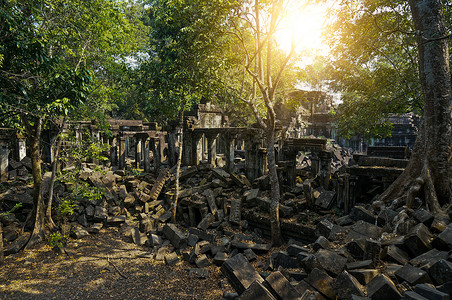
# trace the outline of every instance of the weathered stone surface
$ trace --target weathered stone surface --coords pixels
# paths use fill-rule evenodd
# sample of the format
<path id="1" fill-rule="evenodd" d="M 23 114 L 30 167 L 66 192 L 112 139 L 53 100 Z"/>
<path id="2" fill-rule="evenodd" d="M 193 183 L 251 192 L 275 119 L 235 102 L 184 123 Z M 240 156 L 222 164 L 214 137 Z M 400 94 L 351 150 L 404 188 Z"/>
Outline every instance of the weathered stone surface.
<path id="1" fill-rule="evenodd" d="M 204 279 L 208 278 L 209 272 L 207 269 L 201 268 L 191 268 L 189 271 L 189 277 L 195 277 L 199 279 Z"/>
<path id="2" fill-rule="evenodd" d="M 440 285 L 452 280 L 452 263 L 446 260 L 442 259 L 435 263 L 430 266 L 427 270 L 428 273 L 436 285 Z"/>
<path id="3" fill-rule="evenodd" d="M 173 266 L 177 264 L 180 260 L 178 256 L 175 252 L 171 252 L 171 253 L 165 255 L 164 258 L 166 264 L 170 266 Z"/>
<path id="4" fill-rule="evenodd" d="M 217 252 L 214 257 L 213 260 L 214 264 L 218 266 L 220 266 L 230 257 L 224 252 Z"/>
<path id="5" fill-rule="evenodd" d="M 346 271 L 344 271 L 338 275 L 333 283 L 333 287 L 336 292 L 339 299 L 352 299 L 351 295 L 365 296 L 365 287 L 360 284 L 357 279 L 352 276 L 351 274 Z"/>
<path id="6" fill-rule="evenodd" d="M 451 222 L 444 230 L 444 231 L 439 234 L 433 241 L 433 245 L 440 250 L 448 251 L 452 249 L 452 224 Z"/>
<path id="7" fill-rule="evenodd" d="M 139 229 L 135 227 L 135 228 L 132 229 L 132 238 L 134 243 L 138 245 L 143 245 L 145 244 L 147 239 L 148 239 L 146 234 L 141 232 L 140 231 Z"/>
<path id="8" fill-rule="evenodd" d="M 199 237 L 199 239 L 208 241 L 212 244 L 215 240 L 215 235 L 199 229 L 194 227 L 189 228 L 189 232 L 190 234 L 194 234 Z"/>
<path id="9" fill-rule="evenodd" d="M 349 214 L 349 217 L 353 220 L 357 221 L 361 220 L 369 223 L 374 224 L 376 219 L 376 216 L 375 216 L 369 211 L 364 208 L 365 207 L 359 206 L 357 205 L 352 208 Z"/>
<path id="10" fill-rule="evenodd" d="M 431 242 L 433 237 L 426 226 L 421 223 L 411 229 L 409 233 L 404 240 L 404 244 L 409 253 L 414 257 L 416 257 L 432 249 Z"/>
<path id="11" fill-rule="evenodd" d="M 298 259 L 294 257 L 289 256 L 288 252 L 283 251 L 279 251 L 272 254 L 272 260 L 273 266 L 274 268 L 278 268 L 280 266 L 284 268 L 298 268 L 300 267 L 300 263 Z"/>
<path id="12" fill-rule="evenodd" d="M 305 280 L 308 283 L 321 293 L 326 297 L 329 299 L 336 299 L 336 293 L 333 288 L 334 279 L 327 274 L 326 272 L 322 271 L 316 268 L 312 270 L 312 271 Z"/>
<path id="13" fill-rule="evenodd" d="M 73 235 L 76 239 L 80 239 L 84 237 L 89 235 L 88 231 L 81 227 L 77 226 L 75 228 L 74 226 L 73 232 L 72 230 Z"/>
<path id="14" fill-rule="evenodd" d="M 450 281 L 445 283 L 437 287 L 438 291 L 440 291 L 449 295 L 452 295 L 452 280 Z"/>
<path id="15" fill-rule="evenodd" d="M 231 208 L 229 220 L 231 224 L 236 225 L 240 225 L 241 221 L 241 203 L 240 199 L 233 199 L 231 202 Z"/>
<path id="16" fill-rule="evenodd" d="M 356 232 L 367 237 L 375 240 L 379 239 L 382 233 L 383 233 L 383 229 L 377 226 L 372 224 L 365 221 L 359 220 L 351 228 L 351 230 Z"/>
<path id="17" fill-rule="evenodd" d="M 413 215 L 415 219 L 419 222 L 424 224 L 425 226 L 430 227 L 434 219 L 434 216 L 428 211 L 422 208 L 416 210 Z"/>
<path id="18" fill-rule="evenodd" d="M 367 287 L 367 293 L 370 298 L 377 300 L 397 300 L 401 298 L 401 296 L 394 283 L 386 275 L 380 274 L 370 281 Z"/>
<path id="19" fill-rule="evenodd" d="M 208 213 L 200 222 L 197 227 L 202 230 L 206 231 L 208 227 L 214 223 L 215 219 L 214 215 L 212 213 Z"/>
<path id="20" fill-rule="evenodd" d="M 278 271 L 271 273 L 265 280 L 269 285 L 276 293 L 282 300 L 290 300 L 299 298 L 301 296 L 298 292 L 290 283 L 284 276 L 281 272 Z"/>
<path id="21" fill-rule="evenodd" d="M 326 237 L 320 236 L 315 242 L 313 246 L 314 251 L 316 251 L 320 249 L 325 249 L 327 250 L 331 248 L 332 247 L 331 243 L 325 238 Z"/>
<path id="22" fill-rule="evenodd" d="M 308 248 L 299 245 L 293 244 L 289 245 L 288 245 L 286 250 L 288 254 L 288 255 L 296 257 L 300 252 L 308 253 Z"/>
<path id="23" fill-rule="evenodd" d="M 167 168 L 165 168 L 160 171 L 158 176 L 150 192 L 150 194 L 148 200 L 144 201 L 145 202 L 151 199 L 156 201 L 166 181 L 169 176 L 169 169 Z"/>
<path id="24" fill-rule="evenodd" d="M 139 227 L 140 231 L 144 233 L 147 233 L 155 230 L 155 220 L 147 217 L 141 220 L 140 219 Z"/>
<path id="25" fill-rule="evenodd" d="M 354 257 L 353 258 L 361 260 L 364 259 L 366 253 L 365 244 L 365 239 L 361 238 L 362 239 L 353 240 L 347 243 L 345 246 L 350 254 Z"/>
<path id="26" fill-rule="evenodd" d="M 411 291 L 408 291 L 404 293 L 403 299 L 406 300 L 428 300 L 428 299 L 415 292 Z"/>
<path id="27" fill-rule="evenodd" d="M 105 221 L 108 215 L 108 212 L 106 208 L 101 206 L 96 206 L 95 209 L 94 215 L 93 217 L 95 221 L 101 222 Z"/>
<path id="28" fill-rule="evenodd" d="M 394 273 L 396 277 L 399 281 L 400 282 L 406 281 L 407 282 L 411 285 L 413 285 L 421 283 L 431 283 L 431 280 L 426 271 L 423 270 L 407 264 L 398 270 Z"/>
<path id="29" fill-rule="evenodd" d="M 426 284 L 419 284 L 415 286 L 414 291 L 420 295 L 430 300 L 448 300 L 450 299 L 449 295 L 438 290 Z"/>
<path id="30" fill-rule="evenodd" d="M 390 245 L 385 248 L 384 249 L 382 253 L 382 258 L 387 261 L 390 262 L 397 263 L 403 265 L 407 263 L 409 258 L 407 253 L 398 247 L 394 245 Z"/>
<path id="31" fill-rule="evenodd" d="M 440 251 L 434 248 L 433 249 L 422 254 L 410 260 L 410 264 L 414 266 L 422 269 L 426 269 L 430 268 L 433 264 L 442 259 L 447 259 L 448 255 L 450 254 L 445 251 Z"/>
<path id="32" fill-rule="evenodd" d="M 349 273 L 355 277 L 362 285 L 366 285 L 374 278 L 379 274 L 378 270 L 374 269 L 357 269 L 353 270 L 350 270 Z"/>
<path id="33" fill-rule="evenodd" d="M 334 191 L 323 191 L 315 201 L 315 205 L 325 209 L 331 209 L 332 205 L 334 202 L 336 198 L 336 192 Z"/>
<path id="34" fill-rule="evenodd" d="M 201 254 L 195 261 L 196 266 L 199 268 L 203 268 L 211 265 L 211 263 L 207 256 L 205 254 Z"/>
<path id="35" fill-rule="evenodd" d="M 346 264 L 346 269 L 349 270 L 359 269 L 368 268 L 373 268 L 374 266 L 374 264 L 372 260 L 366 260 L 362 261 L 358 261 L 349 263 Z"/>
<path id="36" fill-rule="evenodd" d="M 163 241 L 161 236 L 155 234 L 151 234 L 150 237 L 150 244 L 153 248 L 154 247 L 162 245 Z"/>
<path id="37" fill-rule="evenodd" d="M 169 223 L 165 225 L 163 229 L 163 233 L 168 240 L 170 240 L 171 243 L 174 247 L 179 248 L 183 248 L 187 246 L 187 240 L 185 236 L 174 224 Z"/>
<path id="38" fill-rule="evenodd" d="M 257 271 L 255 270 L 242 254 L 239 253 L 226 261 L 222 264 L 221 270 L 232 286 L 240 295 L 255 281 L 261 283 L 264 281 Z"/>
<path id="39" fill-rule="evenodd" d="M 94 223 L 87 229 L 89 233 L 93 233 L 95 234 L 99 233 L 103 226 L 103 224 L 101 223 Z"/>
<path id="40" fill-rule="evenodd" d="M 329 237 L 332 230 L 334 226 L 334 224 L 329 221 L 330 220 L 324 219 L 319 222 L 316 227 L 316 234 L 319 236 Z"/>
<path id="41" fill-rule="evenodd" d="M 110 226 L 117 226 L 123 223 L 125 223 L 126 219 L 126 216 L 124 215 L 119 215 L 117 216 L 108 216 L 107 219 L 107 224 Z"/>
<path id="42" fill-rule="evenodd" d="M 340 255 L 339 255 L 332 251 L 321 249 L 320 250 L 316 252 L 315 256 L 319 262 L 322 267 L 329 273 L 332 274 L 337 275 L 342 272 L 347 262 L 346 258 Z"/>
<path id="43" fill-rule="evenodd" d="M 248 261 L 251 262 L 257 259 L 257 256 L 252 249 L 245 249 L 244 252 L 243 252 Z"/>
<path id="44" fill-rule="evenodd" d="M 261 282 L 257 281 L 254 281 L 240 296 L 237 300 L 276 300 L 276 298 L 263 286 Z"/>
<path id="45" fill-rule="evenodd" d="M 385 224 L 390 224 L 397 215 L 397 212 L 393 210 L 388 208 L 384 208 L 379 214 L 377 220 L 377 225 L 382 227 L 383 226 L 387 225 Z"/>
<path id="46" fill-rule="evenodd" d="M 12 245 L 5 250 L 4 251 L 4 255 L 8 255 L 17 253 L 25 246 L 28 241 L 30 237 L 30 233 L 24 233 L 15 240 Z M 82 238 L 90 234 L 87 231 L 80 227 L 75 227 L 73 232 L 73 236 L 78 239 Z"/>

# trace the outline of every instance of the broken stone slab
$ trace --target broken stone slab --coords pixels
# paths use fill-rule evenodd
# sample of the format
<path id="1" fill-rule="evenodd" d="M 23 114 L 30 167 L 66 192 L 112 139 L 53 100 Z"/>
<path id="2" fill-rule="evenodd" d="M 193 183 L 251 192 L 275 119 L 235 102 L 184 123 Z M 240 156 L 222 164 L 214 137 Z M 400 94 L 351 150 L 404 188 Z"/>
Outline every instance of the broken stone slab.
<path id="1" fill-rule="evenodd" d="M 401 295 L 397 289 L 393 281 L 384 274 L 380 274 L 370 281 L 367 287 L 367 295 L 371 298 L 377 300 L 397 300 L 401 298 Z"/>
<path id="2" fill-rule="evenodd" d="M 234 239 L 231 243 L 231 246 L 241 250 L 250 249 L 257 252 L 268 252 L 271 248 L 271 244 L 260 244 L 252 242 L 242 242 L 235 240 Z"/>
<path id="3" fill-rule="evenodd" d="M 359 269 L 373 268 L 374 266 L 374 264 L 372 260 L 362 260 L 364 261 L 359 261 L 347 263 L 346 265 L 346 269 L 350 271 L 350 270 Z"/>
<path id="4" fill-rule="evenodd" d="M 409 291 L 405 292 L 402 299 L 407 300 L 428 300 L 428 299 L 417 293 L 413 291 Z"/>
<path id="5" fill-rule="evenodd" d="M 213 260 L 214 264 L 218 266 L 221 266 L 229 257 L 227 253 L 223 252 L 217 252 L 214 257 Z"/>
<path id="6" fill-rule="evenodd" d="M 132 238 L 134 243 L 141 246 L 142 245 L 144 245 L 148 239 L 146 234 L 141 232 L 140 231 L 138 228 L 134 227 L 132 230 Z"/>
<path id="7" fill-rule="evenodd" d="M 353 269 L 355 270 L 350 270 L 349 273 L 358 280 L 359 283 L 365 286 L 374 278 L 379 274 L 378 270 L 374 269 Z"/>
<path id="8" fill-rule="evenodd" d="M 397 270 L 394 274 L 400 283 L 401 282 L 405 281 L 407 282 L 411 285 L 413 286 L 417 284 L 424 283 L 431 283 L 431 280 L 427 272 L 421 269 L 415 267 L 411 265 L 408 264 Z"/>
<path id="9" fill-rule="evenodd" d="M 347 243 L 345 246 L 348 251 L 352 256 L 353 258 L 361 260 L 364 259 L 366 254 L 365 239 L 361 238 L 359 239 L 353 240 Z"/>
<path id="10" fill-rule="evenodd" d="M 209 241 L 210 243 L 214 243 L 215 239 L 215 235 L 199 229 L 194 227 L 190 227 L 189 230 L 189 234 L 193 234 L 197 236 L 198 236 L 199 239 Z"/>
<path id="11" fill-rule="evenodd" d="M 389 208 L 383 208 L 379 214 L 378 213 L 377 224 L 378 226 L 382 227 L 386 225 L 390 225 L 394 219 L 398 214 L 397 212 Z"/>
<path id="12" fill-rule="evenodd" d="M 336 299 L 336 293 L 333 287 L 334 281 L 335 280 L 326 273 L 326 272 L 316 268 L 314 268 L 305 280 L 308 283 L 317 290 L 328 299 L 332 299 L 332 300 Z"/>
<path id="13" fill-rule="evenodd" d="M 256 280 L 242 293 L 238 299 L 239 300 L 276 300 L 276 299 L 267 289 L 262 283 Z"/>
<path id="14" fill-rule="evenodd" d="M 309 249 L 303 246 L 302 246 L 295 244 L 291 244 L 287 246 L 286 250 L 289 256 L 291 256 L 295 257 L 301 252 L 308 253 L 309 251 Z"/>
<path id="15" fill-rule="evenodd" d="M 229 219 L 229 221 L 231 224 L 239 226 L 241 223 L 241 200 L 239 199 L 235 199 L 231 200 L 231 209 Z"/>
<path id="16" fill-rule="evenodd" d="M 300 262 L 297 258 L 290 256 L 287 252 L 283 251 L 280 251 L 273 253 L 271 257 L 273 266 L 274 268 L 278 268 L 280 266 L 284 268 L 292 269 L 301 267 L 300 266 Z"/>
<path id="17" fill-rule="evenodd" d="M 434 247 L 440 250 L 448 251 L 452 250 L 452 223 L 451 223 L 433 240 L 433 243 Z"/>
<path id="18" fill-rule="evenodd" d="M 284 276 L 281 272 L 277 271 L 272 273 L 265 279 L 265 280 L 272 289 L 277 294 L 280 299 L 285 300 L 299 299 L 302 296 L 298 292 L 290 283 Z"/>
<path id="19" fill-rule="evenodd" d="M 259 195 L 260 190 L 258 189 L 252 189 L 248 191 L 245 193 L 246 199 L 247 204 L 248 202 L 253 200 L 257 198 Z"/>
<path id="20" fill-rule="evenodd" d="M 169 176 L 169 169 L 167 168 L 165 168 L 160 171 L 158 176 L 150 192 L 150 196 L 149 199 L 156 200 L 160 194 L 161 191 L 165 183 Z"/>
<path id="21" fill-rule="evenodd" d="M 155 231 L 155 219 L 154 219 L 147 217 L 141 220 L 140 219 L 139 227 L 140 231 L 144 233 L 148 233 L 152 231 Z"/>
<path id="22" fill-rule="evenodd" d="M 439 291 L 435 288 L 427 284 L 419 284 L 415 286 L 414 291 L 420 295 L 430 300 L 448 300 L 450 299 L 449 295 L 440 291 Z"/>
<path id="23" fill-rule="evenodd" d="M 404 243 L 405 247 L 412 256 L 412 257 L 416 257 L 432 249 L 431 243 L 433 236 L 428 229 L 424 224 L 420 223 L 411 229 L 407 236 L 405 236 Z"/>
<path id="24" fill-rule="evenodd" d="M 316 251 L 320 249 L 326 249 L 326 250 L 331 248 L 332 246 L 328 239 L 327 239 L 323 236 L 319 236 L 315 242 L 313 246 L 314 251 Z"/>
<path id="25" fill-rule="evenodd" d="M 252 249 L 245 249 L 244 252 L 243 252 L 248 261 L 251 262 L 257 259 L 257 255 L 255 253 Z"/>
<path id="26" fill-rule="evenodd" d="M 84 237 L 89 236 L 89 232 L 85 229 L 79 226 L 75 226 L 72 231 L 72 234 L 75 239 L 80 239 Z"/>
<path id="27" fill-rule="evenodd" d="M 208 278 L 209 274 L 209 272 L 207 269 L 201 268 L 191 268 L 189 271 L 189 277 L 195 277 L 199 279 L 204 279 Z"/>
<path id="28" fill-rule="evenodd" d="M 382 254 L 382 258 L 387 261 L 399 264 L 404 265 L 408 262 L 409 258 L 407 253 L 395 245 L 390 245 L 383 249 Z"/>
<path id="29" fill-rule="evenodd" d="M 107 216 L 107 225 L 112 226 L 117 226 L 121 224 L 125 223 L 126 219 L 126 216 L 124 215 L 120 215 L 116 216 Z"/>
<path id="30" fill-rule="evenodd" d="M 215 197 L 214 193 L 212 189 L 208 189 L 202 193 L 205 195 L 207 200 L 208 205 L 213 216 L 216 216 L 218 211 L 217 205 L 216 204 Z"/>
<path id="31" fill-rule="evenodd" d="M 336 199 L 336 192 L 334 191 L 325 191 L 321 193 L 320 193 L 319 197 L 315 200 L 315 205 L 320 207 L 324 209 L 331 209 L 331 208 L 333 204 Z"/>
<path id="32" fill-rule="evenodd" d="M 181 249 L 181 248 L 185 248 L 187 245 L 187 239 L 185 235 L 179 230 L 175 224 L 169 223 L 163 227 L 163 233 L 165 236 L 171 243 L 174 247 Z"/>
<path id="33" fill-rule="evenodd" d="M 101 223 L 94 223 L 87 229 L 89 233 L 93 233 L 95 234 L 99 233 L 103 226 L 103 224 Z"/>
<path id="34" fill-rule="evenodd" d="M 427 270 L 428 273 L 436 285 L 440 285 L 452 280 L 452 262 L 450 262 L 444 259 L 441 259 L 435 263 L 430 266 Z"/>
<path id="35" fill-rule="evenodd" d="M 229 184 L 231 175 L 227 172 L 220 168 L 213 168 L 212 171 L 213 175 L 227 184 Z"/>
<path id="36" fill-rule="evenodd" d="M 328 220 L 324 219 L 319 222 L 316 227 L 316 234 L 319 236 L 329 237 L 332 230 L 334 226 L 335 225 Z"/>
<path id="37" fill-rule="evenodd" d="M 207 256 L 208 255 L 202 254 L 198 256 L 198 257 L 195 261 L 195 263 L 198 268 L 202 268 L 207 267 L 211 265 L 211 263 Z"/>
<path id="38" fill-rule="evenodd" d="M 177 264 L 180 260 L 178 256 L 175 252 L 171 252 L 171 253 L 165 255 L 164 258 L 165 263 L 169 266 L 173 266 Z"/>
<path id="39" fill-rule="evenodd" d="M 329 273 L 334 275 L 335 276 L 342 272 L 347 262 L 347 258 L 343 257 L 344 256 L 339 255 L 332 251 L 321 249 L 315 253 L 315 256 L 322 267 L 325 270 Z"/>
<path id="40" fill-rule="evenodd" d="M 255 281 L 263 284 L 263 278 L 259 274 L 246 259 L 243 255 L 239 253 L 225 261 L 222 266 L 221 270 L 232 286 L 240 295 Z"/>
<path id="41" fill-rule="evenodd" d="M 352 208 L 349 214 L 349 216 L 352 220 L 357 221 L 364 221 L 369 223 L 374 224 L 376 220 L 376 216 L 366 209 L 364 207 L 357 205 Z"/>
<path id="42" fill-rule="evenodd" d="M 351 230 L 356 232 L 367 237 L 375 240 L 379 239 L 382 233 L 383 233 L 383 229 L 382 228 L 372 224 L 365 221 L 359 220 L 351 227 Z"/>
<path id="43" fill-rule="evenodd" d="M 106 219 L 108 215 L 108 212 L 106 208 L 102 206 L 96 206 L 93 218 L 96 221 L 100 222 L 104 222 Z"/>
<path id="44" fill-rule="evenodd" d="M 416 267 L 423 269 L 427 269 L 432 265 L 438 261 L 442 259 L 447 259 L 449 254 L 445 251 L 440 251 L 434 248 L 433 249 L 418 256 L 410 260 L 410 264 L 411 264 Z"/>
<path id="45" fill-rule="evenodd" d="M 215 222 L 215 218 L 213 214 L 212 213 L 208 213 L 200 222 L 197 227 L 200 229 L 205 231 L 211 225 Z"/>
<path id="46" fill-rule="evenodd" d="M 430 227 L 434 219 L 434 216 L 428 211 L 422 208 L 419 209 L 418 209 L 414 212 L 413 216 L 419 223 L 423 223 L 425 226 Z"/>
<path id="47" fill-rule="evenodd" d="M 154 234 L 151 234 L 150 237 L 150 244 L 152 247 L 156 247 L 162 245 L 163 241 L 162 237 L 158 235 Z"/>
<path id="48" fill-rule="evenodd" d="M 346 271 L 344 271 L 338 275 L 335 280 L 333 284 L 333 288 L 336 292 L 339 299 L 352 299 L 351 295 L 365 296 L 365 288 L 356 278 Z"/>

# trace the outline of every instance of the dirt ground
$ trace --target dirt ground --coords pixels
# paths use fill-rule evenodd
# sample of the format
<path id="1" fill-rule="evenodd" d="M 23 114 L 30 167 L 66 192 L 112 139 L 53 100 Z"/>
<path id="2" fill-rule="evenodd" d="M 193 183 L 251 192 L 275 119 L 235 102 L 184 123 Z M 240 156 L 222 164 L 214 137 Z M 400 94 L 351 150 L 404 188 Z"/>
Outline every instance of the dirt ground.
<path id="1" fill-rule="evenodd" d="M 29 251 L 23 251 L 13 256 L 7 256 L 4 265 L 0 267 L 0 299 L 106 299 L 110 298 L 115 299 L 221 299 L 224 290 L 231 291 L 230 287 L 222 275 L 219 267 L 213 265 L 208 267 L 209 275 L 207 279 L 199 279 L 193 276 L 189 276 L 189 271 L 192 266 L 183 261 L 172 267 L 168 267 L 165 263 L 152 259 L 150 249 L 130 243 L 119 233 L 117 228 L 108 228 L 102 230 L 100 234 L 94 235 L 78 240 L 69 241 L 65 253 L 57 254 L 48 244 Z"/>

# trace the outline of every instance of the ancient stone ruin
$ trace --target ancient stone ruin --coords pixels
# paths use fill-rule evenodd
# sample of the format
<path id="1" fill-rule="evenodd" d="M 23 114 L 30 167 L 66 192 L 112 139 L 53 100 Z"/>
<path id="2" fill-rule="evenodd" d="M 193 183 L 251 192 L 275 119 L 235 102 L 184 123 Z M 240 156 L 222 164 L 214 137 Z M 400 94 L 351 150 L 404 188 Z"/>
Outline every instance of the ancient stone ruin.
<path id="1" fill-rule="evenodd" d="M 262 133 L 258 129 L 230 127 L 218 107 L 211 103 L 203 103 L 187 116 L 184 123 L 184 138 L 181 142 L 173 128 L 162 129 L 155 123 L 127 120 L 109 120 L 110 134 L 101 134 L 98 126 L 85 122 L 70 123 L 65 129 L 81 140 L 85 129 L 95 141 L 110 145 L 107 162 L 86 161 L 78 179 L 103 192 L 103 196 L 97 199 L 76 198 L 76 212 L 67 221 L 76 240 L 98 232 L 104 227 L 115 226 L 135 244 L 152 249 L 152 258 L 173 266 L 183 259 L 193 265 L 190 274 L 199 278 L 209 277 L 207 266 L 214 264 L 218 266 L 234 290 L 225 291 L 223 299 L 429 299 L 450 299 L 452 291 L 452 225 L 449 218 L 441 218 L 428 212 L 419 199 L 415 209 L 406 209 L 396 201 L 388 205 L 374 205 L 374 199 L 405 169 L 409 148 L 401 146 L 376 146 L 367 148 L 367 154 L 355 153 L 324 138 L 294 136 L 280 141 L 278 145 L 278 168 L 282 192 L 280 209 L 282 233 L 287 244 L 282 248 L 272 249 L 268 238 L 270 234 L 270 186 L 266 168 L 266 155 Z M 21 201 L 23 208 L 3 219 L 6 255 L 17 252 L 27 240 L 16 233 L 32 207 L 31 189 L 26 186 L 12 186 L 0 195 L 4 211 Z M 13 131 L 4 129 L 0 136 L 0 181 L 27 180 L 31 165 L 24 148 L 24 139 Z M 171 208 L 175 186 L 174 161 L 182 142 L 183 158 L 177 224 L 171 222 Z M 74 186 L 68 183 L 57 185 L 55 193 L 61 198 L 71 193 Z M 52 150 L 43 149 L 45 163 L 52 159 Z M 70 172 L 74 168 L 68 160 L 61 172 Z M 49 191 L 46 187 L 50 174 L 45 173 L 43 195 Z M 49 142 L 55 133 L 47 132 Z M 143 170 L 143 174 L 134 174 L 133 170 Z"/>

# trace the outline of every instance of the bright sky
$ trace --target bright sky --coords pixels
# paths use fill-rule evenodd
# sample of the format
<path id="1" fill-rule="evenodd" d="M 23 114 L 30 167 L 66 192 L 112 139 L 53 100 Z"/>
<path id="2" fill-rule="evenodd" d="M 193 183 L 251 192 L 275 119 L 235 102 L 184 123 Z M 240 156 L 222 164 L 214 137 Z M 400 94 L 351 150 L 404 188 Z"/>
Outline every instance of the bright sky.
<path id="1" fill-rule="evenodd" d="M 329 52 L 327 46 L 322 43 L 321 33 L 325 20 L 327 8 L 322 5 L 302 5 L 303 1 L 291 1 L 292 3 L 288 10 L 288 14 L 282 21 L 276 34 L 276 38 L 280 48 L 287 52 L 290 51 L 293 39 L 297 45 L 296 52 L 301 53 L 305 51 L 310 51 L 314 52 L 318 55 L 325 55 Z"/>

